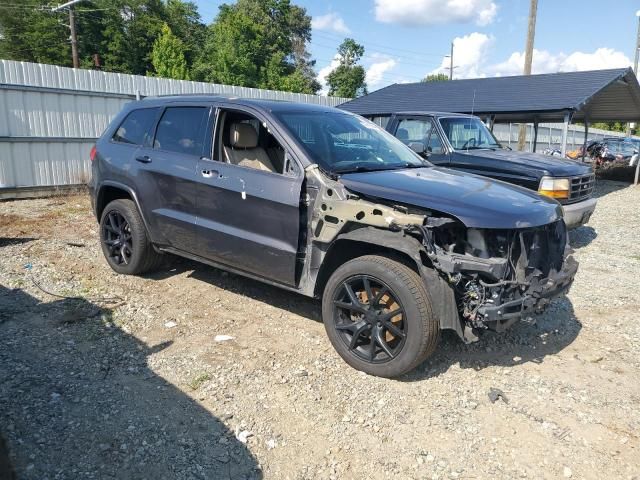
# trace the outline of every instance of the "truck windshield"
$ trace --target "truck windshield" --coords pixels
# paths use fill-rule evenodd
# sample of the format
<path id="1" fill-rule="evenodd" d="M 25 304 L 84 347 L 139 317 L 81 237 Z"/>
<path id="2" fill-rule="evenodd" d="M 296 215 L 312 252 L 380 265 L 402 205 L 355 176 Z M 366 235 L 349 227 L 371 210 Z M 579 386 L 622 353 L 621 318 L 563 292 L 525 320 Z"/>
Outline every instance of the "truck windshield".
<path id="1" fill-rule="evenodd" d="M 331 112 L 320 114 L 313 112 L 276 112 L 274 114 L 305 149 L 313 161 L 326 171 L 337 174 L 345 173 L 423 167 L 431 165 L 394 137 L 375 124 L 361 117 L 341 112 Z"/>
<path id="2" fill-rule="evenodd" d="M 438 119 L 450 143 L 455 150 L 498 148 L 502 148 L 491 132 L 480 119 L 473 117 L 447 117 Z"/>

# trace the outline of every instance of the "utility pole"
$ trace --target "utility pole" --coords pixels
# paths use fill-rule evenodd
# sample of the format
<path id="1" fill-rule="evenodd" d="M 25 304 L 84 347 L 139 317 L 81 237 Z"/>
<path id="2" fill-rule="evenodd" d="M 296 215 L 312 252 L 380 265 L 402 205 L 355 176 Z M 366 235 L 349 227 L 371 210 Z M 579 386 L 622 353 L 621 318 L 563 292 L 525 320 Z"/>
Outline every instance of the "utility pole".
<path id="1" fill-rule="evenodd" d="M 531 0 L 530 7 L 528 25 L 528 29 L 525 52 L 524 75 L 531 75 L 534 42 L 537 11 L 537 0 Z M 521 124 L 520 126 L 518 140 L 518 150 L 524 150 L 526 139 L 526 124 Z"/>
<path id="2" fill-rule="evenodd" d="M 75 20 L 75 16 L 74 7 L 70 5 L 69 10 L 69 25 L 71 38 L 71 42 L 72 58 L 73 68 L 79 68 L 79 57 L 78 52 L 77 37 Z"/>
<path id="3" fill-rule="evenodd" d="M 453 76 L 454 62 L 453 58 L 454 52 L 454 43 L 452 40 L 451 44 L 450 59 L 450 65 L 449 80 L 453 80 Z M 637 54 L 636 56 L 636 65 L 637 63 Z"/>
<path id="4" fill-rule="evenodd" d="M 72 0 L 51 9 L 52 12 L 56 12 L 65 8 L 68 8 L 69 12 L 69 25 L 71 42 L 72 58 L 73 68 L 79 68 L 79 62 L 78 45 L 76 27 L 74 6 L 84 0 Z"/>
<path id="5" fill-rule="evenodd" d="M 635 58 L 634 65 L 634 71 L 637 77 L 638 73 L 638 67 L 640 51 L 640 11 L 639 9 L 636 13 L 636 17 L 638 18 L 638 26 L 636 38 Z"/>
<path id="6" fill-rule="evenodd" d="M 636 16 L 638 19 L 638 25 L 636 37 L 635 55 L 634 68 L 634 72 L 637 78 L 638 72 L 638 66 L 640 50 L 640 10 L 636 11 Z M 626 126 L 626 135 L 628 138 L 631 134 L 631 123 L 628 122 Z"/>

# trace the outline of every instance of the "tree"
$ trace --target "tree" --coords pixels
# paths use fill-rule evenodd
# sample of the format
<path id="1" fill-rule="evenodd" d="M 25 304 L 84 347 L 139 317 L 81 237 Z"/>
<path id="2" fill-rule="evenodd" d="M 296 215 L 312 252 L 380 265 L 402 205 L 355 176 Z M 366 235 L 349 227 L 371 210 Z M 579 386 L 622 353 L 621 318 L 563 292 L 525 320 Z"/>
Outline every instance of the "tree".
<path id="1" fill-rule="evenodd" d="M 205 25 L 201 22 L 195 3 L 177 0 L 96 0 L 87 0 L 75 6 L 80 58 L 82 67 L 91 67 L 93 54 L 99 54 L 104 70 L 143 75 L 152 70 L 151 53 L 155 41 L 161 33 L 163 24 L 167 23 L 175 36 L 183 41 L 185 48 L 184 53 L 188 68 L 197 56 L 204 41 Z M 8 59 L 46 63 L 71 67 L 71 60 L 67 11 L 51 12 L 49 0 L 0 0 L 0 57 Z"/>
<path id="2" fill-rule="evenodd" d="M 351 98 L 362 95 L 367 93 L 366 79 L 366 74 L 364 68 L 360 65 L 356 65 L 364 54 L 364 47 L 356 43 L 353 39 L 346 38 L 338 48 L 338 53 L 340 64 L 325 78 L 329 87 L 329 95 Z"/>
<path id="3" fill-rule="evenodd" d="M 18 2 L 0 2 L 0 57 L 4 59 L 45 63 L 67 66 L 71 66 L 71 58 L 68 28 L 60 20 L 60 14 L 52 14 L 49 9 L 45 10 L 45 6 L 50 2 L 46 0 L 24 0 L 18 6 Z"/>
<path id="4" fill-rule="evenodd" d="M 314 93 L 319 89 L 306 46 L 311 34 L 311 20 L 304 9 L 290 4 L 290 0 L 238 0 L 234 5 L 222 4 L 214 22 L 209 26 L 203 48 L 194 68 L 194 77 L 199 80 L 251 87 L 278 89 L 293 89 L 299 92 Z"/>
<path id="5" fill-rule="evenodd" d="M 189 81 L 190 77 L 185 56 L 185 47 L 182 41 L 173 34 L 169 26 L 166 23 L 162 28 L 162 33 L 155 42 L 151 54 L 151 59 L 156 75 L 162 77 Z"/>
<path id="6" fill-rule="evenodd" d="M 449 78 L 446 74 L 442 73 L 439 73 L 435 74 L 430 74 L 421 80 L 421 82 L 436 82 L 447 81 L 450 79 Z"/>
<path id="7" fill-rule="evenodd" d="M 168 0 L 166 6 L 166 22 L 170 27 L 173 34 L 183 42 L 185 58 L 189 67 L 192 66 L 204 43 L 206 35 L 206 25 L 203 24 L 196 4 L 190 1 L 186 2 L 181 0 Z"/>

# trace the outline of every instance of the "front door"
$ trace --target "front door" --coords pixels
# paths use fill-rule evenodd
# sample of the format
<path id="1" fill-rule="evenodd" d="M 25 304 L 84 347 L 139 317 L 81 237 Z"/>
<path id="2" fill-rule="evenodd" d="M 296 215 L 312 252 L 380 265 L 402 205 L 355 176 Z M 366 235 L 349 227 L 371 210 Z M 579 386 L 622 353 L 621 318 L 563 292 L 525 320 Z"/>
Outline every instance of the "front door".
<path id="1" fill-rule="evenodd" d="M 268 121 L 256 112 L 234 106 L 219 109 L 215 126 L 210 158 L 202 157 L 198 163 L 198 255 L 222 264 L 289 285 L 295 285 L 296 260 L 299 249 L 300 215 L 300 198 L 304 171 L 286 152 L 282 138 L 273 131 Z"/>
<path id="2" fill-rule="evenodd" d="M 394 129 L 392 133 L 405 144 L 418 143 L 422 144 L 425 152 L 423 156 L 436 165 L 447 165 L 450 159 L 448 154 L 445 150 L 439 133 L 435 127 L 433 121 L 430 117 L 410 116 L 399 116 L 394 119 L 392 127 Z"/>

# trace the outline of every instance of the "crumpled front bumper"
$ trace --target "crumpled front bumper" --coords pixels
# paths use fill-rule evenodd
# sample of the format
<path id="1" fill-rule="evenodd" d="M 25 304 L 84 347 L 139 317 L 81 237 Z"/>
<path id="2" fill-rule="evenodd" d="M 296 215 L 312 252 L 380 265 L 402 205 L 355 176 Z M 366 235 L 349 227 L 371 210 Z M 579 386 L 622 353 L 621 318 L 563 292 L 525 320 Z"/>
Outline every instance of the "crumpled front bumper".
<path id="1" fill-rule="evenodd" d="M 561 272 L 553 272 L 548 278 L 532 283 L 520 298 L 508 301 L 498 305 L 492 304 L 484 304 L 478 311 L 479 316 L 490 329 L 500 332 L 508 328 L 520 319 L 525 318 L 535 313 L 540 313 L 545 309 L 552 299 L 568 292 L 574 280 L 579 263 L 571 256 L 566 256 Z"/>

